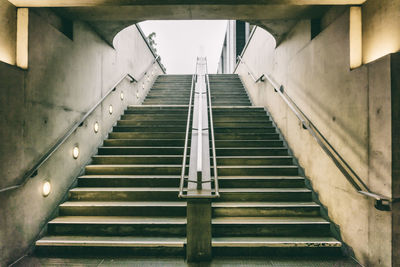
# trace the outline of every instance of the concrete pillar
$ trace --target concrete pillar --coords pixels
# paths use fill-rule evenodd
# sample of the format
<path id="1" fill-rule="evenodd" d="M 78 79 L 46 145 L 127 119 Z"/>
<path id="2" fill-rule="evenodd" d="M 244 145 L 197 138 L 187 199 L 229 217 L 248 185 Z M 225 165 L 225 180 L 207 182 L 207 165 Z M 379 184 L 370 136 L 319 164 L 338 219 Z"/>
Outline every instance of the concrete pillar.
<path id="1" fill-rule="evenodd" d="M 212 255 L 211 238 L 212 235 L 211 230 L 211 199 L 188 199 L 187 204 L 187 259 L 189 262 L 200 261 L 207 261 L 211 260 Z"/>

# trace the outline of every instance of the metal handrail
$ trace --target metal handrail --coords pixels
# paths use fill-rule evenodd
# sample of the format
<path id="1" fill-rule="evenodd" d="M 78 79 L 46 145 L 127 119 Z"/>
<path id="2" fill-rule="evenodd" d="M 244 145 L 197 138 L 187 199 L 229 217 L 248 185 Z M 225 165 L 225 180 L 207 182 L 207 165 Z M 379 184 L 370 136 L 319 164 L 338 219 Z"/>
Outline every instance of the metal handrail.
<path id="1" fill-rule="evenodd" d="M 143 74 L 139 79 L 135 79 L 131 74 L 127 73 L 122 76 L 111 88 L 89 111 L 85 113 L 83 117 L 68 130 L 43 156 L 39 159 L 37 163 L 24 174 L 21 180 L 21 182 L 15 185 L 6 187 L 0 189 L 0 193 L 19 188 L 20 187 L 27 183 L 28 179 L 36 176 L 39 168 L 51 157 L 70 136 L 74 133 L 76 129 L 83 125 L 84 122 L 95 110 L 112 92 L 116 90 L 116 88 L 124 79 L 129 78 L 131 83 L 140 81 L 147 73 L 148 69 L 156 62 L 158 62 L 158 55 L 152 62 L 149 67 L 147 67 Z"/>
<path id="2" fill-rule="evenodd" d="M 214 178 L 215 196 L 220 198 L 219 189 L 218 175 L 217 168 L 216 152 L 215 143 L 214 129 L 213 118 L 212 108 L 211 95 L 211 90 L 208 71 L 208 66 L 206 63 L 206 70 L 207 88 L 209 104 L 209 113 L 210 123 L 209 121 L 211 132 L 212 150 L 213 156 L 213 160 Z"/>
<path id="3" fill-rule="evenodd" d="M 237 66 L 238 65 L 240 64 L 238 63 L 243 63 L 247 68 L 248 69 L 248 73 L 256 84 L 257 82 L 261 81 L 261 82 L 265 81 L 265 75 L 263 74 L 261 74 L 259 78 L 256 78 L 249 66 L 247 65 L 245 61 L 243 61 L 242 57 L 239 55 L 237 56 L 238 62 Z"/>
<path id="4" fill-rule="evenodd" d="M 375 199 L 375 208 L 384 211 L 391 211 L 391 204 L 394 202 L 400 201 L 400 198 L 392 198 L 373 192 L 363 181 L 338 152 L 328 141 L 313 123 L 308 118 L 290 97 L 284 92 L 284 88 L 282 85 L 278 85 L 268 74 L 262 74 L 268 81 L 284 101 L 299 120 L 301 122 L 303 129 L 306 129 L 317 142 L 323 150 L 331 159 L 348 181 L 358 193 L 371 198 Z M 241 57 L 239 55 L 238 59 L 243 62 Z M 249 70 L 247 64 L 245 64 L 248 69 Z M 254 81 L 253 75 L 252 77 Z"/>
<path id="5" fill-rule="evenodd" d="M 187 152 L 188 146 L 188 141 L 190 125 L 190 121 L 192 105 L 193 94 L 194 86 L 196 78 L 197 78 L 195 73 L 192 77 L 192 82 L 191 86 L 190 97 L 188 107 L 188 112 L 186 130 L 185 138 L 184 151 L 182 163 L 182 167 L 180 183 L 179 192 L 178 197 L 181 198 L 183 197 L 183 192 L 184 182 L 186 167 Z"/>

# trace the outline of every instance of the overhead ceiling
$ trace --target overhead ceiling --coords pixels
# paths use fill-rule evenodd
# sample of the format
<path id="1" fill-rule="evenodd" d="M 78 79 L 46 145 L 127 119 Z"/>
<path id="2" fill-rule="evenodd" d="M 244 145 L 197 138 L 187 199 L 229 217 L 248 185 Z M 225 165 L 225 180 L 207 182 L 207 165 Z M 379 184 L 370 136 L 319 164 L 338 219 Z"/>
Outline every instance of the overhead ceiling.
<path id="1" fill-rule="evenodd" d="M 278 43 L 299 19 L 308 19 L 321 17 L 328 8 L 333 5 L 361 5 L 367 0 L 8 0 L 17 7 L 51 7 L 56 13 L 73 20 L 77 19 L 86 21 L 94 27 L 102 37 L 111 44 L 113 39 L 118 32 L 128 26 L 144 20 L 185 20 L 198 19 L 202 20 L 223 19 L 243 20 L 256 24 L 264 28 L 272 34 Z"/>

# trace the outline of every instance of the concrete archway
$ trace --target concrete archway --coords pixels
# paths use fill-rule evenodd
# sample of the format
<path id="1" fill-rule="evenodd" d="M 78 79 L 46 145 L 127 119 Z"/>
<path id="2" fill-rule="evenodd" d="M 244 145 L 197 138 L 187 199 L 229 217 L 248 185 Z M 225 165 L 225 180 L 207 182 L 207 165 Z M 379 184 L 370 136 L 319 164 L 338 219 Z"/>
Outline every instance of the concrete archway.
<path id="1" fill-rule="evenodd" d="M 200 20 L 225 19 L 246 21 L 259 26 L 271 33 L 278 45 L 299 19 L 320 18 L 326 9 L 333 5 L 360 5 L 366 0 L 242 0 L 238 1 L 230 0 L 219 1 L 213 0 L 202 1 L 198 0 L 170 0 L 166 1 L 160 0 L 96 0 L 92 1 L 78 0 L 67 1 L 57 0 L 10 0 L 16 7 L 50 7 L 57 13 L 69 19 L 77 19 L 87 21 L 110 45 L 118 32 L 131 25 L 146 20 L 186 20 L 195 19 Z"/>

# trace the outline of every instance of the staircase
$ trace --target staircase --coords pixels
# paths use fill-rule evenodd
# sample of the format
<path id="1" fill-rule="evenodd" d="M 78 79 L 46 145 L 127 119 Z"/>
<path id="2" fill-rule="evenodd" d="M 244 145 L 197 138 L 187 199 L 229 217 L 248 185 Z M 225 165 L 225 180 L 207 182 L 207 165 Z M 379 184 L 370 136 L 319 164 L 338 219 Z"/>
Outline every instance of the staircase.
<path id="1" fill-rule="evenodd" d="M 163 75 L 158 78 L 141 106 L 129 106 L 90 164 L 86 166 L 84 175 L 80 176 L 76 187 L 70 190 L 68 200 L 60 205 L 58 216 L 48 223 L 47 234 L 36 242 L 36 252 L 41 255 L 88 253 L 93 254 L 168 255 L 185 255 L 186 233 L 186 201 L 177 198 L 180 177 L 190 90 L 192 77 L 188 75 Z M 312 192 L 305 187 L 305 180 L 287 146 L 264 108 L 252 106 L 238 75 L 210 75 L 217 160 L 221 197 L 212 203 L 212 246 L 214 255 L 251 255 L 310 254 L 340 254 L 341 242 L 332 237 L 329 222 L 320 216 L 320 206 L 312 200 Z"/>
<path id="2" fill-rule="evenodd" d="M 303 176 L 299 175 L 299 167 L 289 152 L 288 148 L 264 108 L 251 106 L 245 90 L 237 75 L 210 75 L 214 122 L 216 137 L 217 162 L 221 197 L 212 204 L 213 215 L 212 224 L 213 237 L 212 241 L 213 255 L 279 255 L 330 254 L 340 254 L 341 243 L 331 236 L 330 223 L 321 217 L 319 205 L 312 201 L 312 192 L 305 187 L 305 181 Z"/>
<path id="3" fill-rule="evenodd" d="M 186 202 L 177 198 L 183 151 L 192 75 L 168 76 L 163 75 L 158 77 L 142 106 L 132 106 L 127 109 L 100 148 L 97 155 L 93 157 L 91 164 L 86 166 L 85 175 L 78 177 L 77 187 L 69 191 L 69 199 L 59 206 L 59 215 L 48 223 L 47 235 L 36 242 L 36 253 L 40 255 L 109 254 L 152 255 L 184 255 L 186 239 Z"/>

